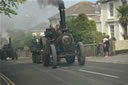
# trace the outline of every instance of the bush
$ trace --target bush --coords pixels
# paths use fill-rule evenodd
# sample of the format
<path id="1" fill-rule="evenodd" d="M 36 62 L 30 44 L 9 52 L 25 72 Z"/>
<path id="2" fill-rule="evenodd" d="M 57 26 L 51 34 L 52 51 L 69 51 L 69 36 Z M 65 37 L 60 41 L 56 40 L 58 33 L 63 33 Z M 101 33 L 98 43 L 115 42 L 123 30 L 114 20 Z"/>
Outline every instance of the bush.
<path id="1" fill-rule="evenodd" d="M 103 37 L 102 34 L 103 33 L 97 32 L 96 23 L 94 20 L 88 20 L 88 19 L 87 15 L 82 13 L 83 14 L 80 14 L 76 17 L 71 17 L 68 19 L 67 20 L 67 25 L 70 33 L 72 33 L 72 36 L 73 34 L 75 40 L 78 41 L 83 40 L 81 41 L 85 44 L 90 44 L 95 42 L 96 43 L 101 42 Z"/>

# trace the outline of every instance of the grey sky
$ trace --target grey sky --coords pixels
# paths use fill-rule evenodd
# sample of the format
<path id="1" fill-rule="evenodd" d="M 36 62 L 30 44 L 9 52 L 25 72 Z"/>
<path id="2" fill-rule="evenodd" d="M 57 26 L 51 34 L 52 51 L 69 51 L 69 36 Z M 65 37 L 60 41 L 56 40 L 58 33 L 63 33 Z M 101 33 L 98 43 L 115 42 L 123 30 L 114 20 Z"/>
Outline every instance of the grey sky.
<path id="1" fill-rule="evenodd" d="M 42 22 L 48 22 L 48 18 L 54 15 L 58 12 L 58 9 L 55 7 L 52 6 L 42 7 L 41 10 L 36 1 L 36 0 L 30 0 L 24 3 L 25 4 L 20 5 L 18 11 L 17 9 L 18 15 L 14 16 L 13 14 L 12 17 L 13 18 L 9 18 L 6 16 L 4 16 L 4 20 L 2 17 L 2 19 L 0 18 L 1 21 L 7 22 L 12 24 L 14 28 L 20 28 L 18 29 L 26 28 L 24 29 L 31 28 L 36 25 L 41 23 Z M 67 8 L 76 3 L 80 1 L 85 1 L 85 0 L 64 0 L 66 7 Z M 90 1 L 94 2 L 97 0 L 87 0 L 86 1 Z M 3 15 L 2 16 L 3 18 Z"/>

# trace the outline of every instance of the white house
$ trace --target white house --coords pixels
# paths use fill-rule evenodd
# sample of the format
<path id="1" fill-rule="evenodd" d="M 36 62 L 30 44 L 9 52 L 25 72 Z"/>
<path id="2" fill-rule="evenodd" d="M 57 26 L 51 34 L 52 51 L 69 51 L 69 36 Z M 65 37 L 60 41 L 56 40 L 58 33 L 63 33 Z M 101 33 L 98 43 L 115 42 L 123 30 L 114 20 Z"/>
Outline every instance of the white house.
<path id="1" fill-rule="evenodd" d="M 116 50 L 128 50 L 128 40 L 124 40 L 123 36 L 122 36 L 124 32 L 123 28 L 122 27 L 118 21 L 119 21 L 118 13 L 117 8 L 122 5 L 127 4 L 128 4 L 128 0 L 98 0 L 99 3 L 100 1 L 101 7 L 101 32 L 104 33 L 108 34 L 108 35 L 111 37 L 109 38 L 114 37 L 116 38 L 115 49 Z"/>
<path id="2" fill-rule="evenodd" d="M 123 33 L 123 29 L 119 23 L 118 21 L 119 21 L 118 13 L 117 8 L 122 5 L 124 4 L 128 4 L 128 0 L 98 0 L 101 4 L 101 32 L 104 33 L 108 34 L 110 37 L 111 39 L 111 37 L 115 37 L 117 41 L 118 40 L 124 40 L 123 35 L 122 37 Z"/>

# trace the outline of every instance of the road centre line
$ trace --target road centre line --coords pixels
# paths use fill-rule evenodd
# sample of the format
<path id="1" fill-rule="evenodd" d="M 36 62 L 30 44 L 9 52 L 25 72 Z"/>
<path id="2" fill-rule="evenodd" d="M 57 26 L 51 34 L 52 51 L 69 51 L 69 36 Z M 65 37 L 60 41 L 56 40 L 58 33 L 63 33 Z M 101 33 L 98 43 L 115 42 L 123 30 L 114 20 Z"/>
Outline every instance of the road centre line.
<path id="1" fill-rule="evenodd" d="M 80 72 L 84 72 L 88 73 L 93 74 L 104 76 L 114 78 L 120 78 L 118 76 L 114 76 L 114 75 L 107 74 L 96 72 L 86 70 L 80 69 L 79 70 Z"/>
<path id="2" fill-rule="evenodd" d="M 119 72 L 125 72 L 123 71 L 118 69 L 114 70 L 116 69 L 107 68 L 103 67 L 105 68 L 101 67 L 99 67 L 91 65 L 86 65 L 86 67 L 99 69 L 104 70 L 114 71 Z"/>
<path id="3" fill-rule="evenodd" d="M 1 78 L 9 85 L 15 85 L 11 80 L 1 73 L 0 74 Z"/>

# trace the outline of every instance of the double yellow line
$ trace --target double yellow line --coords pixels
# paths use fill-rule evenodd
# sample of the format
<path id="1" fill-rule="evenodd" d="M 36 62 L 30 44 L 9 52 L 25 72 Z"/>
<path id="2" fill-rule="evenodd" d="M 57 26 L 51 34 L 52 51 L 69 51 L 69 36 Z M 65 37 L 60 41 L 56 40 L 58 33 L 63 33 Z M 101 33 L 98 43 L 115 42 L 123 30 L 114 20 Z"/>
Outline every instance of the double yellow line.
<path id="1" fill-rule="evenodd" d="M 5 81 L 7 85 L 15 85 L 11 80 L 1 73 L 0 74 L 0 78 L 4 80 Z"/>

